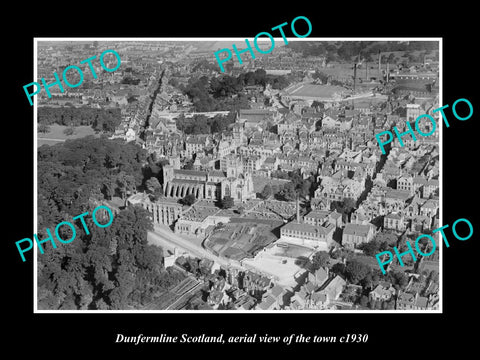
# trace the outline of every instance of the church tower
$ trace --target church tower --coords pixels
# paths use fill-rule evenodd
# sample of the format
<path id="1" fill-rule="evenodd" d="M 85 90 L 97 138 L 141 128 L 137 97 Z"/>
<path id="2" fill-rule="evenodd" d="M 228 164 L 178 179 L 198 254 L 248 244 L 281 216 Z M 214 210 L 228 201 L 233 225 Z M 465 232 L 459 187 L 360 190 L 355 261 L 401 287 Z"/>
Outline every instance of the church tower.
<path id="1" fill-rule="evenodd" d="M 242 145 L 245 141 L 244 129 L 243 124 L 239 123 L 235 123 L 233 126 L 232 131 L 233 138 L 235 142 L 236 145 L 238 146 Z"/>
<path id="2" fill-rule="evenodd" d="M 232 154 L 230 154 L 226 159 L 226 166 L 227 178 L 238 178 L 240 174 L 244 173 L 243 172 L 243 166 L 242 161 L 239 157 Z"/>
<path id="3" fill-rule="evenodd" d="M 163 181 L 163 190 L 165 191 L 167 184 L 173 180 L 174 178 L 174 169 L 172 165 L 164 165 L 162 169 Z"/>

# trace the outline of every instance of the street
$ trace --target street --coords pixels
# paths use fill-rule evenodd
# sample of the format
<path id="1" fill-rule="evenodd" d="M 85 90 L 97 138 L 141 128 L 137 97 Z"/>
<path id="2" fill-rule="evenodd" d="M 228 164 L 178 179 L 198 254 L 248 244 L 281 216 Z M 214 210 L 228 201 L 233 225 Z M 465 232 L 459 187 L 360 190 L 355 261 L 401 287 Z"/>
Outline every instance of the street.
<path id="1" fill-rule="evenodd" d="M 195 257 L 200 258 L 206 258 L 215 262 L 222 266 L 227 267 L 237 266 L 233 264 L 227 259 L 220 258 L 209 252 L 200 246 L 193 243 L 172 232 L 171 230 L 161 225 L 154 225 L 154 232 L 148 232 L 147 240 L 148 238 L 149 243 L 157 245 L 163 248 L 172 249 L 176 247 L 182 252 L 186 252 Z"/>

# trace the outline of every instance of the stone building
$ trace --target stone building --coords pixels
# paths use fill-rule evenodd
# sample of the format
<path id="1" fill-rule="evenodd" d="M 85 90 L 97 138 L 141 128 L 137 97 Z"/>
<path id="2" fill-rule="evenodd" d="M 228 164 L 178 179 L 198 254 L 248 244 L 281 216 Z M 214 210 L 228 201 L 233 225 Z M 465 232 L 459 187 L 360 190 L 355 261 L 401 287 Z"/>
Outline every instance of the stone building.
<path id="1" fill-rule="evenodd" d="M 255 197 L 251 173 L 243 173 L 243 167 L 241 163 L 237 166 L 233 163 L 226 163 L 224 171 L 212 170 L 189 170 L 175 169 L 169 165 L 163 166 L 163 177 L 164 181 L 163 186 L 164 196 L 172 198 L 182 198 L 187 195 L 192 194 L 198 199 L 220 200 L 227 196 L 231 196 L 236 201 L 244 201 Z"/>
<path id="2" fill-rule="evenodd" d="M 375 230 L 373 225 L 371 224 L 364 225 L 360 224 L 356 224 L 348 223 L 345 227 L 342 236 L 342 244 L 345 248 L 352 249 L 356 248 L 360 244 L 369 242 L 374 238 L 375 234 Z"/>
<path id="3" fill-rule="evenodd" d="M 153 222 L 156 224 L 161 224 L 170 226 L 175 223 L 182 213 L 183 206 L 173 199 L 165 198 L 161 198 L 155 201 L 151 201 L 148 195 L 144 193 L 140 193 L 130 196 L 127 200 L 127 206 L 139 204 L 140 205 L 151 213 Z"/>

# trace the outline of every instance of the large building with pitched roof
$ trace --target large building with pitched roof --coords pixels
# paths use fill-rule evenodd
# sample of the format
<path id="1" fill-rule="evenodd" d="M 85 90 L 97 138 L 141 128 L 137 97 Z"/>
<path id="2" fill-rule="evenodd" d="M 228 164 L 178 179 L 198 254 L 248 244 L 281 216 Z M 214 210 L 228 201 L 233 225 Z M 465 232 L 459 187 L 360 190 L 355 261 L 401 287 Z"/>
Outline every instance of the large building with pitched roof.
<path id="1" fill-rule="evenodd" d="M 359 224 L 347 223 L 343 231 L 342 240 L 342 246 L 349 248 L 354 248 L 360 244 L 368 242 L 373 239 L 375 233 L 374 226 L 371 224 L 361 225 L 363 224 Z"/>
<path id="2" fill-rule="evenodd" d="M 301 223 L 294 221 L 291 222 L 286 224 L 280 229 L 281 239 L 294 244 L 312 247 L 321 250 L 327 250 L 332 246 L 333 240 L 333 234 L 336 226 L 331 223 L 324 224 L 324 226 L 320 225 L 312 225 L 305 223 Z"/>
<path id="3" fill-rule="evenodd" d="M 245 201 L 255 197 L 251 173 L 243 173 L 243 167 L 234 167 L 227 164 L 226 171 L 210 170 L 191 170 L 175 169 L 170 165 L 163 166 L 163 189 L 165 197 L 182 198 L 192 193 L 196 199 L 208 199 L 218 201 L 228 196 L 232 197 L 235 201 Z"/>

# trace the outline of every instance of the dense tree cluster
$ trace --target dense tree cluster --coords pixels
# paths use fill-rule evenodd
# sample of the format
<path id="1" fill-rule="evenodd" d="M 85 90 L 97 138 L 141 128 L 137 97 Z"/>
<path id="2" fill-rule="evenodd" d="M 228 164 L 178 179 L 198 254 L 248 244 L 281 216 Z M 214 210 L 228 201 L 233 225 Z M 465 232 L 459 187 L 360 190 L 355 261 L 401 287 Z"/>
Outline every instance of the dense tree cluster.
<path id="1" fill-rule="evenodd" d="M 163 183 L 163 178 L 162 169 L 163 165 L 170 163 L 165 159 L 158 159 L 156 153 L 154 152 L 147 155 L 147 163 L 142 169 L 145 182 L 145 186 L 148 190 L 147 180 L 153 177 L 156 177 L 160 183 Z"/>
<path id="2" fill-rule="evenodd" d="M 207 117 L 203 115 L 195 115 L 191 118 L 186 118 L 183 116 L 178 117 L 176 120 L 176 125 L 179 130 L 188 135 L 193 134 L 212 134 L 222 132 L 228 129 L 229 125 L 235 123 L 235 113 L 231 111 L 227 116 L 217 115 L 212 118 Z"/>
<path id="3" fill-rule="evenodd" d="M 241 91 L 247 86 L 258 85 L 265 86 L 269 84 L 275 89 L 282 89 L 291 84 L 287 77 L 280 75 L 267 75 L 263 69 L 258 69 L 254 72 L 243 73 L 235 77 L 226 75 L 208 78 L 206 75 L 199 78 L 191 78 L 185 87 L 181 86 L 179 87 L 193 102 L 196 111 L 238 110 L 242 108 L 249 108 L 247 97 Z"/>
<path id="4" fill-rule="evenodd" d="M 134 189 L 141 184 L 143 180 L 141 163 L 145 162 L 146 152 L 138 146 L 132 143 L 126 143 L 89 136 L 82 139 L 69 140 L 64 143 L 53 146 L 44 145 L 38 149 L 38 182 L 39 226 L 47 226 L 60 220 L 62 213 L 75 214 L 81 213 L 85 205 L 91 200 L 99 201 L 117 196 L 125 197 L 126 193 Z"/>
<path id="5" fill-rule="evenodd" d="M 352 259 L 347 261 L 345 269 L 344 274 L 346 278 L 350 283 L 357 284 L 362 280 L 370 273 L 371 269 L 369 266 L 360 261 L 355 259 Z"/>
<path id="6" fill-rule="evenodd" d="M 213 89 L 210 85 L 210 78 L 203 76 L 197 79 L 191 78 L 186 86 L 186 87 L 181 86 L 181 90 L 187 95 L 188 95 L 192 102 L 196 111 L 201 112 L 231 110 L 238 110 L 242 108 L 249 108 L 247 97 L 241 94 L 237 96 L 228 96 L 233 90 L 229 86 L 230 83 L 225 83 L 225 88 L 221 90 L 217 88 Z"/>
<path id="7" fill-rule="evenodd" d="M 82 125 L 91 126 L 94 130 L 113 132 L 120 123 L 121 121 L 121 114 L 120 109 L 101 109 L 86 107 L 73 108 L 71 107 L 38 107 L 38 123 L 47 125 L 56 124 L 68 126 L 78 126 Z"/>
<path id="8" fill-rule="evenodd" d="M 146 244 L 147 231 L 153 228 L 147 211 L 140 207 L 130 207 L 116 214 L 111 225 L 106 228 L 100 228 L 94 225 L 90 218 L 85 218 L 90 234 L 86 235 L 81 224 L 78 224 L 77 236 L 71 244 L 59 245 L 58 249 L 49 249 L 38 257 L 38 309 L 96 309 L 103 310 L 137 308 L 152 301 L 153 294 L 174 285 L 183 279 L 182 275 L 169 270 L 164 270 L 162 264 L 163 253 L 160 247 Z"/>
<path id="9" fill-rule="evenodd" d="M 349 218 L 355 207 L 356 203 L 353 199 L 349 198 L 346 198 L 342 201 L 332 201 L 330 205 L 330 210 L 334 210 L 342 214 L 342 220 L 346 222 Z"/>
<path id="10" fill-rule="evenodd" d="M 293 171 L 289 171 L 275 170 L 277 171 L 272 171 L 271 176 L 275 178 L 290 180 L 290 182 L 284 184 L 276 195 L 277 199 L 281 200 L 290 201 L 296 200 L 297 196 L 305 197 L 312 195 L 315 190 L 316 185 L 315 177 L 311 176 L 305 179 L 304 179 L 299 170 Z"/>
<path id="11" fill-rule="evenodd" d="M 326 267 L 330 259 L 329 254 L 325 251 L 317 251 L 313 256 L 311 260 L 307 257 L 303 256 L 296 257 L 295 264 L 300 267 L 308 270 L 313 273 L 322 267 Z M 343 269 L 342 272 L 343 274 Z"/>
<path id="12" fill-rule="evenodd" d="M 360 54 L 362 59 L 367 58 L 376 59 L 379 52 L 385 52 L 404 51 L 408 52 L 419 51 L 431 51 L 438 50 L 438 42 L 434 41 L 412 41 L 408 42 L 388 41 L 383 42 L 365 41 L 347 41 L 334 43 L 325 41 L 315 42 L 295 42 L 288 45 L 293 49 L 302 52 L 304 57 L 313 56 L 327 56 L 327 61 L 338 60 L 350 61 L 356 56 Z"/>
<path id="13" fill-rule="evenodd" d="M 360 285 L 368 292 L 374 288 L 382 281 L 391 283 L 397 290 L 400 289 L 404 290 L 408 283 L 408 276 L 402 271 L 390 271 L 383 275 L 378 267 L 373 268 L 362 261 L 358 258 L 353 257 L 347 261 L 345 266 L 343 263 L 338 263 L 331 267 L 331 271 L 342 276 L 351 283 Z"/>
<path id="14" fill-rule="evenodd" d="M 381 252 L 385 251 L 389 249 L 388 243 L 386 240 L 380 241 L 376 239 L 373 239 L 372 241 L 365 243 L 359 244 L 357 247 L 358 249 L 363 250 L 364 253 L 369 256 L 374 256 L 380 252 Z"/>
<path id="15" fill-rule="evenodd" d="M 137 307 L 151 300 L 153 293 L 179 282 L 183 276 L 162 269 L 162 249 L 147 244 L 146 239 L 147 230 L 152 228 L 150 216 L 143 208 L 129 207 L 115 215 L 112 224 L 106 228 L 96 227 L 89 216 L 85 218 L 90 234 L 86 234 L 80 219 L 76 220 L 76 236 L 73 242 L 63 245 L 57 242 L 58 249 L 47 248 L 44 254 L 38 257 L 39 309 L 124 309 L 130 306 Z M 51 146 L 41 146 L 38 151 L 38 226 L 40 239 L 46 238 L 45 228 L 55 229 L 55 225 L 85 212 L 91 212 L 101 201 L 110 199 L 115 195 L 125 197 L 127 193 L 143 183 L 142 166 L 146 159 L 145 150 L 132 143 L 125 143 L 101 138 L 87 137 Z M 158 186 L 157 182 L 151 181 L 147 183 L 153 191 Z"/>
<path id="16" fill-rule="evenodd" d="M 208 277 L 211 273 L 211 264 L 208 260 L 189 257 L 180 256 L 176 261 L 177 265 L 196 276 L 198 278 L 204 278 Z"/>
<path id="17" fill-rule="evenodd" d="M 64 143 L 53 146 L 44 145 L 38 149 L 38 183 L 39 225 L 57 223 L 63 218 L 62 213 L 66 213 L 75 215 L 82 213 L 86 203 L 90 200 L 100 201 L 104 199 L 110 199 L 114 196 L 125 198 L 127 194 L 143 183 L 142 166 L 146 158 L 146 151 L 132 143 L 127 143 L 90 136 L 82 139 L 69 140 Z"/>

